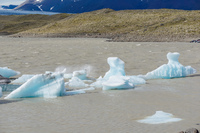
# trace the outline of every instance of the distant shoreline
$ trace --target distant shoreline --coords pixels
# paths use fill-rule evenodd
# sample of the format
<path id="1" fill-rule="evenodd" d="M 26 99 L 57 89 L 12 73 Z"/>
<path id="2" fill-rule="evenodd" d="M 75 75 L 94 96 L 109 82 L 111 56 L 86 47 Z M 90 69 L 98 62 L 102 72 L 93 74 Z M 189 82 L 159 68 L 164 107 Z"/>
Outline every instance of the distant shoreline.
<path id="1" fill-rule="evenodd" d="M 4 35 L 6 34 L 2 35 L 5 36 L 17 38 L 106 38 L 110 40 L 108 41 L 119 42 L 189 42 L 193 40 L 199 39 L 198 36 L 176 36 L 172 35 L 166 36 L 143 36 L 131 34 L 95 34 L 91 33 L 87 34 L 26 34 L 22 33 L 24 34 L 17 33 L 19 34 L 9 35 Z M 0 35 L 1 37 L 1 33 Z"/>

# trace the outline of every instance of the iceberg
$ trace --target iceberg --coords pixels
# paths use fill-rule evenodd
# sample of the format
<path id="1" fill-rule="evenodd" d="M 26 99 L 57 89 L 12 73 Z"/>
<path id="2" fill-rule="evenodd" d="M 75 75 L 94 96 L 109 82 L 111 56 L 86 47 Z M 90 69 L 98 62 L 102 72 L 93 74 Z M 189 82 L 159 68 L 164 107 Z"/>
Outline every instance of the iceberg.
<path id="1" fill-rule="evenodd" d="M 19 75 L 20 73 L 21 72 L 15 71 L 14 70 L 7 68 L 9 67 L 0 67 L 0 75 L 4 77 L 9 78 L 13 76 Z"/>
<path id="2" fill-rule="evenodd" d="M 171 122 L 177 122 L 183 120 L 179 118 L 174 118 L 174 116 L 172 114 L 161 111 L 156 111 L 156 113 L 154 115 L 146 117 L 145 119 L 140 120 L 136 121 L 140 123 L 153 124 L 159 124 Z"/>
<path id="3" fill-rule="evenodd" d="M 35 75 L 22 75 L 21 77 L 17 78 L 17 79 L 12 81 L 13 84 L 22 84 L 26 82 L 34 76 Z"/>
<path id="4" fill-rule="evenodd" d="M 63 73 L 57 72 L 54 73 L 42 74 L 40 74 L 36 75 L 32 77 L 32 78 L 15 90 L 11 92 L 8 96 L 5 97 L 5 99 L 23 98 L 40 97 L 49 98 L 53 98 L 58 96 L 62 96 L 65 95 L 66 87 L 65 89 L 64 82 Z"/>
<path id="5" fill-rule="evenodd" d="M 97 81 L 93 83 L 89 86 L 92 86 L 96 88 L 102 88 L 104 90 L 123 89 L 127 89 L 134 88 L 135 85 L 144 84 L 147 82 L 144 79 L 137 76 L 126 76 L 125 73 L 124 66 L 124 62 L 120 59 L 117 57 L 109 57 L 107 60 L 107 61 L 110 66 L 110 70 L 107 72 L 106 73 L 104 77 L 100 77 L 96 80 Z"/>
<path id="6" fill-rule="evenodd" d="M 169 52 L 167 55 L 168 63 L 169 64 L 165 64 L 154 70 L 150 72 L 149 72 L 145 75 L 144 76 L 145 79 L 157 79 L 161 78 L 166 79 L 175 78 L 184 77 L 188 75 L 196 73 L 196 70 L 190 66 L 188 66 L 184 67 L 183 65 L 179 63 L 178 59 L 180 55 L 180 54 L 176 52 L 174 53 Z"/>
<path id="7" fill-rule="evenodd" d="M 134 88 L 134 85 L 132 81 L 130 80 L 131 78 L 124 76 L 111 76 L 108 80 L 102 83 L 103 87 L 102 89 L 105 90 L 121 89 L 127 89 Z"/>
<path id="8" fill-rule="evenodd" d="M 110 70 L 107 72 L 106 73 L 104 77 L 102 78 L 106 80 L 110 79 L 109 78 L 109 77 L 114 76 L 125 76 L 124 63 L 122 60 L 117 57 L 109 57 L 107 60 L 108 63 L 110 67 Z"/>

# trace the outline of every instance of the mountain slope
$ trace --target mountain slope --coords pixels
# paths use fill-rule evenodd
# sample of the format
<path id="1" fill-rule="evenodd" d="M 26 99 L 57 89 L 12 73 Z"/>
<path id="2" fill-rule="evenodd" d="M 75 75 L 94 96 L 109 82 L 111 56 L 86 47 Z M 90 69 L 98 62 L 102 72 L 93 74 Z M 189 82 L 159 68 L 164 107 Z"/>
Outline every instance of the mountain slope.
<path id="1" fill-rule="evenodd" d="M 17 7 L 16 10 L 35 10 L 40 11 L 38 10 L 47 11 L 57 12 L 68 13 L 79 13 L 92 11 L 101 9 L 106 8 L 110 8 L 115 10 L 136 9 L 155 9 L 166 8 L 173 9 L 194 10 L 199 10 L 200 8 L 199 0 L 26 0 L 26 1 Z"/>
<path id="2" fill-rule="evenodd" d="M 32 29 L 20 33 L 16 36 L 21 36 L 50 37 L 100 37 L 111 38 L 118 41 L 182 41 L 188 38 L 193 38 L 200 37 L 200 15 L 199 11 L 170 10 L 165 9 L 155 10 L 132 10 L 114 11 L 110 9 L 105 9 L 101 10 L 78 14 L 71 14 L 70 16 L 55 22 L 42 26 L 38 28 Z"/>

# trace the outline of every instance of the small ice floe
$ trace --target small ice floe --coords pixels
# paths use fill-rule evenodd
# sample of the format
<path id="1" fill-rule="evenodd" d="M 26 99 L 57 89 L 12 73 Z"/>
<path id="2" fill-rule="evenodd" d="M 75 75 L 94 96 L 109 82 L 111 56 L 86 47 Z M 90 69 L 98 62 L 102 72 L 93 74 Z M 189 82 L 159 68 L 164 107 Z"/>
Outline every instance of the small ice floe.
<path id="1" fill-rule="evenodd" d="M 104 80 L 101 75 L 98 79 L 95 80 L 97 81 L 89 85 L 96 88 L 102 88 L 103 87 L 102 84 L 104 81 Z"/>
<path id="2" fill-rule="evenodd" d="M 160 124 L 172 122 L 177 122 L 183 120 L 179 118 L 174 118 L 174 116 L 172 114 L 161 111 L 156 111 L 156 113 L 154 115 L 146 117 L 145 119 L 140 120 L 136 121 L 140 123 L 153 124 Z"/>
<path id="3" fill-rule="evenodd" d="M 134 88 L 134 84 L 133 83 L 130 79 L 129 77 L 123 76 L 111 76 L 108 80 L 102 83 L 103 87 L 102 89 L 105 90 L 121 89 L 127 89 Z"/>
<path id="4" fill-rule="evenodd" d="M 76 90 L 72 91 L 66 91 L 65 94 L 66 96 L 73 95 L 82 94 L 87 93 L 83 90 Z"/>
<path id="5" fill-rule="evenodd" d="M 72 79 L 70 79 L 68 83 L 65 85 L 67 85 L 71 88 L 77 88 L 75 89 L 80 88 L 84 88 L 89 86 L 90 85 L 86 84 L 80 79 L 76 77 L 72 77 Z"/>
<path id="6" fill-rule="evenodd" d="M 88 79 L 87 76 L 87 70 L 85 68 L 84 70 L 74 71 L 72 75 L 72 77 L 76 77 L 82 80 L 87 80 Z"/>
<path id="7" fill-rule="evenodd" d="M 56 73 L 40 74 L 36 75 L 32 77 L 32 78 L 15 90 L 11 92 L 8 96 L 5 97 L 5 99 L 23 98 L 37 97 L 52 98 L 59 96 L 61 96 L 65 95 L 65 91 L 66 89 L 64 85 L 64 81 L 63 74 L 58 72 L 54 72 Z"/>
<path id="8" fill-rule="evenodd" d="M 102 77 L 98 78 L 93 84 L 89 85 L 92 86 L 96 88 L 102 88 L 104 90 L 123 89 L 129 89 L 134 88 L 135 85 L 142 84 L 146 83 L 146 81 L 142 78 L 135 76 L 125 76 L 124 63 L 122 60 L 117 57 L 109 57 L 107 60 L 108 64 L 110 65 L 110 69 L 105 75 L 102 79 Z"/>
<path id="9" fill-rule="evenodd" d="M 178 59 L 180 55 L 180 54 L 176 52 L 174 53 L 170 53 L 170 52 L 167 54 L 168 64 L 165 64 L 154 70 L 150 72 L 149 72 L 145 75 L 144 76 L 145 79 L 157 79 L 162 78 L 166 79 L 175 78 L 184 77 L 188 75 L 196 73 L 196 70 L 190 66 L 188 66 L 184 67 L 183 65 L 179 63 Z"/>
<path id="10" fill-rule="evenodd" d="M 13 84 L 22 84 L 26 82 L 34 76 L 35 75 L 22 75 L 22 76 L 12 81 Z"/>
<path id="11" fill-rule="evenodd" d="M 14 70 L 7 68 L 9 67 L 0 67 L 0 75 L 2 75 L 4 77 L 9 78 L 13 76 L 19 75 L 21 73 L 17 71 L 14 71 Z"/>

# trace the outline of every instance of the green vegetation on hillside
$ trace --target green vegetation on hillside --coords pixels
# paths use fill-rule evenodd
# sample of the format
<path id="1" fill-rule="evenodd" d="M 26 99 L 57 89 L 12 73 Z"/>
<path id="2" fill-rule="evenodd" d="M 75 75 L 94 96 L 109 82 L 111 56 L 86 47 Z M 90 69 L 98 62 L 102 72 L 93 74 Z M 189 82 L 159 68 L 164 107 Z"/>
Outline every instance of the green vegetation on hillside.
<path id="1" fill-rule="evenodd" d="M 44 35 L 61 36 L 75 36 L 82 35 L 82 36 L 90 34 L 93 35 L 98 35 L 98 37 L 110 37 L 114 39 L 129 41 L 148 40 L 157 40 L 151 38 L 156 38 L 161 41 L 165 38 L 177 40 L 183 39 L 189 37 L 198 37 L 200 34 L 200 11 L 168 10 L 170 9 L 148 10 L 130 10 L 114 11 L 110 9 L 104 9 L 100 10 L 86 13 L 76 14 L 61 14 L 50 16 L 35 15 L 34 17 L 29 16 L 18 17 L 20 16 L 10 16 L 14 21 L 10 23 L 7 23 L 5 17 L 4 20 L 7 25 L 2 29 L 2 24 L 0 26 L 0 32 L 5 31 L 3 32 L 14 33 L 25 31 L 19 34 L 22 35 L 32 35 L 30 34 L 46 36 Z M 0 22 L 2 23 L 2 19 L 0 17 Z"/>
<path id="2" fill-rule="evenodd" d="M 18 33 L 23 31 L 28 30 L 35 28 L 41 27 L 48 24 L 65 18 L 69 16 L 69 14 L 59 14 L 50 16 L 48 15 L 30 14 L 32 15 L 10 15 L 8 16 L 0 15 L 0 34 L 4 34 L 7 35 Z"/>

